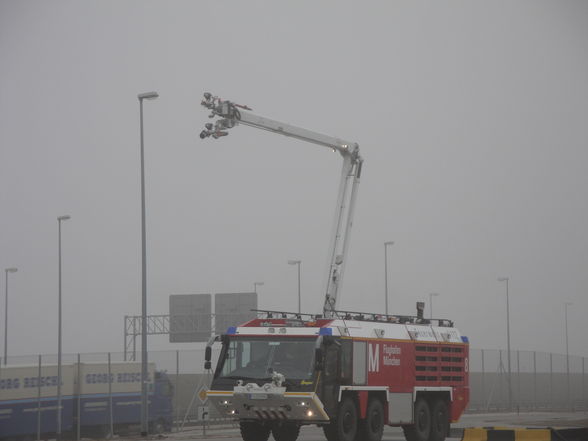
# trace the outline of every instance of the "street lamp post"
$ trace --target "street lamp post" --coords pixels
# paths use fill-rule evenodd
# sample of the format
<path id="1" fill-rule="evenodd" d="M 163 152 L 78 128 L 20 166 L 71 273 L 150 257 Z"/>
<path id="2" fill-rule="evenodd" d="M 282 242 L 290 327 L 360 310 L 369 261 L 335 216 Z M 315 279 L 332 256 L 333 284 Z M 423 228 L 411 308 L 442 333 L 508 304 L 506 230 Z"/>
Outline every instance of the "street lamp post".
<path id="1" fill-rule="evenodd" d="M 297 265 L 298 275 L 298 314 L 302 313 L 301 312 L 301 283 L 300 272 L 301 260 L 288 260 L 288 264 L 293 265 Z"/>
<path id="2" fill-rule="evenodd" d="M 64 215 L 57 218 L 58 224 L 58 339 L 57 382 L 57 394 L 58 398 L 57 407 L 57 441 L 61 440 L 62 418 L 62 405 L 61 407 L 62 399 L 61 391 L 62 369 L 61 363 L 62 353 L 62 270 L 61 247 L 61 222 L 71 219 L 69 215 Z"/>
<path id="3" fill-rule="evenodd" d="M 257 295 L 257 287 L 259 286 L 263 286 L 264 284 L 264 282 L 254 282 L 254 291 Z"/>
<path id="4" fill-rule="evenodd" d="M 395 243 L 392 241 L 386 241 L 388 242 L 384 242 L 384 254 L 385 260 L 384 258 L 385 274 L 385 314 L 388 315 L 388 273 L 387 252 L 387 247 L 392 245 Z"/>
<path id="5" fill-rule="evenodd" d="M 431 293 L 429 294 L 430 302 L 430 319 L 434 318 L 433 317 L 433 297 L 438 296 L 439 296 L 439 293 Z"/>
<path id="6" fill-rule="evenodd" d="M 5 271 L 5 309 L 4 332 L 4 365 L 8 364 L 7 363 L 7 345 L 8 339 L 7 341 L 8 329 L 8 315 L 7 310 L 8 312 L 8 274 L 17 272 L 19 270 L 16 268 L 6 268 Z"/>
<path id="7" fill-rule="evenodd" d="M 574 304 L 570 302 L 564 302 L 565 316 L 565 330 L 566 352 L 566 365 L 567 387 L 567 395 L 568 407 L 570 404 L 570 395 L 571 391 L 570 386 L 570 379 L 569 358 L 569 354 L 568 331 L 568 307 Z"/>
<path id="8" fill-rule="evenodd" d="M 147 364 L 147 307 L 146 284 L 146 250 L 145 205 L 145 187 L 144 164 L 144 141 L 143 118 L 143 100 L 147 99 L 149 100 L 157 98 L 159 96 L 157 92 L 146 92 L 138 95 L 140 107 L 140 154 L 141 188 L 141 220 L 142 242 L 142 287 L 141 308 L 142 312 L 141 317 L 141 380 L 141 436 L 147 436 L 148 432 L 148 415 L 147 384 L 148 379 Z"/>
<path id="9" fill-rule="evenodd" d="M 507 325 L 507 357 L 508 379 L 507 377 L 508 385 L 508 400 L 509 410 L 513 411 L 512 410 L 512 393 L 511 370 L 511 360 L 510 337 L 510 328 L 509 305 L 509 277 L 501 277 L 497 279 L 500 282 L 506 282 L 506 303 Z"/>

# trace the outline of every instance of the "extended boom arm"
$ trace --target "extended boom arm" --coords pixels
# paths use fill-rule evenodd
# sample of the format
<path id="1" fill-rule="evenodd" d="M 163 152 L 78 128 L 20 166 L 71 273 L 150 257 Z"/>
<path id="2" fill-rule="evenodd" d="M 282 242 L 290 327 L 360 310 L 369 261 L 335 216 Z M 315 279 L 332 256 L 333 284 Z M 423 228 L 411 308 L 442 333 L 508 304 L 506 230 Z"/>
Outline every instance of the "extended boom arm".
<path id="1" fill-rule="evenodd" d="M 228 135 L 228 129 L 241 124 L 269 131 L 327 147 L 339 152 L 343 157 L 343 164 L 338 193 L 334 224 L 329 253 L 328 273 L 323 311 L 325 317 L 330 318 L 335 315 L 338 291 L 341 287 L 356 198 L 363 160 L 359 154 L 359 147 L 357 143 L 353 143 L 256 115 L 248 111 L 249 107 L 223 100 L 206 92 L 201 104 L 211 111 L 210 118 L 221 117 L 213 124 L 207 123 L 204 130 L 199 135 L 203 139 L 211 136 L 215 139 Z"/>

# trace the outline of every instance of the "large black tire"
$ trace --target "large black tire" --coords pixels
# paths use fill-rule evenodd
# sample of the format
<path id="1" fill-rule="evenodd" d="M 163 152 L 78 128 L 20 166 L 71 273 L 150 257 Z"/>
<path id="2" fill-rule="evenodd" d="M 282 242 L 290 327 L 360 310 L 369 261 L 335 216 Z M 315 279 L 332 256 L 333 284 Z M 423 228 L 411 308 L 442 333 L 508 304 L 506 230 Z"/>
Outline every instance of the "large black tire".
<path id="1" fill-rule="evenodd" d="M 431 426 L 431 430 L 430 441 L 444 441 L 449 432 L 449 415 L 447 403 L 443 400 L 439 399 L 433 404 L 432 411 L 431 420 L 432 422 Z"/>
<path id="2" fill-rule="evenodd" d="M 299 435 L 300 425 L 293 423 L 283 423 L 279 425 L 275 425 L 272 429 L 272 434 L 275 441 L 296 441 Z"/>
<path id="3" fill-rule="evenodd" d="M 330 441 L 332 440 L 327 433 L 327 430 L 331 436 L 335 435 L 334 440 L 339 441 L 353 441 L 356 439 L 358 432 L 358 414 L 356 405 L 354 400 L 348 397 L 345 397 L 339 406 L 338 413 L 336 420 L 332 421 L 330 430 L 325 429 L 325 434 Z"/>
<path id="4" fill-rule="evenodd" d="M 270 428 L 256 422 L 249 422 L 240 422 L 240 430 L 243 441 L 267 441 L 269 437 L 270 433 Z"/>
<path id="5" fill-rule="evenodd" d="M 422 398 L 418 398 L 414 406 L 414 424 L 407 426 L 403 426 L 404 435 L 407 441 L 429 441 L 429 437 L 431 433 L 431 412 L 428 404 L 426 400 Z"/>
<path id="6" fill-rule="evenodd" d="M 383 434 L 384 424 L 385 420 L 384 413 L 384 407 L 381 401 L 374 397 L 368 404 L 365 420 L 361 422 L 360 429 L 360 439 L 363 441 L 381 441 Z"/>
<path id="7" fill-rule="evenodd" d="M 338 441 L 337 428 L 335 421 L 333 421 L 328 425 L 322 426 L 325 437 L 328 441 Z"/>

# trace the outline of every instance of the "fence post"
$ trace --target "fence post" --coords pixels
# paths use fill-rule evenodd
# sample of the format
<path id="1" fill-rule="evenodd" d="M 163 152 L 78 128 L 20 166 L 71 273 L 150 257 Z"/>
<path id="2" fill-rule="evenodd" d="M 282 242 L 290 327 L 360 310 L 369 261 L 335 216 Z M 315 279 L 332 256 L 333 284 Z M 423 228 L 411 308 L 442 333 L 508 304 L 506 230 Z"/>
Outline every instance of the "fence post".
<path id="1" fill-rule="evenodd" d="M 533 403 L 534 401 L 533 409 L 536 410 L 537 408 L 537 380 L 536 359 L 536 351 L 533 351 Z"/>
<path id="2" fill-rule="evenodd" d="M 111 354 L 112 353 L 108 352 L 108 385 L 109 407 L 109 437 L 112 438 L 114 434 L 113 431 L 113 412 L 112 389 L 112 384 L 111 361 Z"/>
<path id="3" fill-rule="evenodd" d="M 482 410 L 484 406 L 484 402 L 486 402 L 485 383 L 485 376 L 484 349 L 481 349 L 481 357 L 482 377 Z"/>
<path id="4" fill-rule="evenodd" d="M 586 401 L 586 397 L 585 378 L 585 357 L 582 357 L 582 392 L 584 404 L 584 406 L 585 412 L 588 408 L 588 406 Z"/>
<path id="5" fill-rule="evenodd" d="M 38 354 L 38 366 L 37 389 L 37 441 L 40 441 L 41 433 L 41 376 L 42 356 Z"/>
<path id="6" fill-rule="evenodd" d="M 136 361 L 136 338 L 137 334 L 136 325 L 136 317 L 133 317 L 133 361 Z"/>
<path id="7" fill-rule="evenodd" d="M 516 399 L 517 407 L 517 414 L 519 413 L 521 400 L 521 396 L 520 377 L 520 351 L 518 348 L 516 353 L 517 355 L 517 401 Z"/>
<path id="8" fill-rule="evenodd" d="M 79 352 L 77 355 L 77 430 L 76 437 L 77 441 L 80 441 L 81 437 L 81 394 L 82 390 L 81 379 L 81 356 Z"/>
<path id="9" fill-rule="evenodd" d="M 550 403 L 551 409 L 553 412 L 554 408 L 554 404 L 553 387 L 553 353 L 550 353 Z"/>
<path id="10" fill-rule="evenodd" d="M 179 432 L 179 419 L 178 414 L 179 410 L 178 405 L 179 387 L 179 350 L 176 350 L 176 377 L 174 395 L 174 400 L 176 427 L 176 432 Z"/>
<path id="11" fill-rule="evenodd" d="M 127 336 L 128 338 L 127 329 L 127 315 L 125 315 L 124 318 L 124 344 L 123 342 L 124 347 L 123 352 L 124 350 L 124 361 L 127 361 Z"/>
<path id="12" fill-rule="evenodd" d="M 505 372 L 502 359 L 502 350 L 499 350 L 499 365 L 500 377 L 499 375 L 500 381 L 500 407 L 497 406 L 497 410 L 501 410 L 504 400 L 504 387 L 503 382 L 505 374 Z"/>

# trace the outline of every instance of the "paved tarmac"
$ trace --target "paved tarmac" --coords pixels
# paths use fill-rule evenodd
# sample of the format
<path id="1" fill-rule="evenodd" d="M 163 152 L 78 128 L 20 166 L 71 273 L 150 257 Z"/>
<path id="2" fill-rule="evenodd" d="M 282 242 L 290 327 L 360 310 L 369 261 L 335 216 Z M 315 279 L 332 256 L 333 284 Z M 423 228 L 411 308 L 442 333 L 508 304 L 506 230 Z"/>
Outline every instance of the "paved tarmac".
<path id="1" fill-rule="evenodd" d="M 545 412 L 534 412 L 530 413 L 500 413 L 478 414 L 464 414 L 459 423 L 451 424 L 455 436 L 446 439 L 449 441 L 459 441 L 462 437 L 457 434 L 455 429 L 462 429 L 466 427 L 554 427 L 562 428 L 577 427 L 588 427 L 588 412 L 569 412 L 565 413 Z M 162 438 L 171 441 L 210 440 L 241 441 L 241 437 L 237 426 L 211 426 L 204 431 L 202 427 L 190 428 L 178 433 L 165 434 Z M 298 441 L 325 441 L 322 429 L 312 426 L 303 426 Z M 383 441 L 405 441 L 401 428 L 386 427 L 384 432 Z M 272 436 L 269 441 L 273 441 Z"/>

